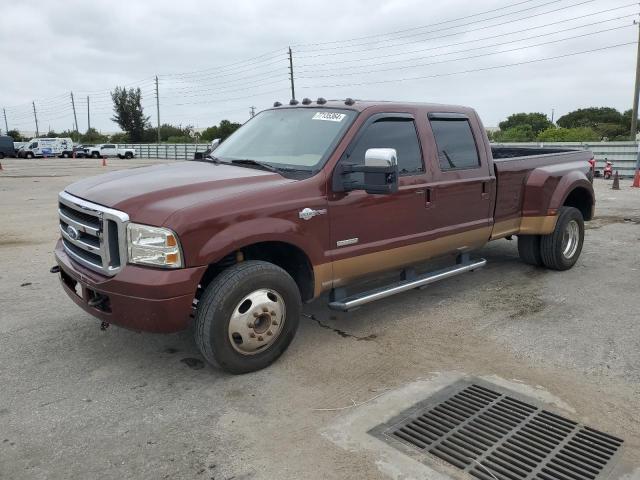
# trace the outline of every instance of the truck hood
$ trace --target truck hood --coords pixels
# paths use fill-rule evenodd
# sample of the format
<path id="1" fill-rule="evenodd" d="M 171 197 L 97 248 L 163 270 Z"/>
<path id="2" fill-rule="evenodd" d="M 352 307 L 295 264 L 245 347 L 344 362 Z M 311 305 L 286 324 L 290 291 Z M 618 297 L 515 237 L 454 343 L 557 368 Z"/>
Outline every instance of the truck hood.
<path id="1" fill-rule="evenodd" d="M 68 193 L 89 201 L 127 213 L 132 221 L 160 226 L 172 214 L 180 210 L 205 202 L 210 203 L 217 208 L 231 199 L 270 188 L 274 188 L 295 181 L 267 171 L 230 165 L 199 162 L 181 162 L 169 164 L 123 170 L 84 179 L 72 184 L 65 189 Z"/>

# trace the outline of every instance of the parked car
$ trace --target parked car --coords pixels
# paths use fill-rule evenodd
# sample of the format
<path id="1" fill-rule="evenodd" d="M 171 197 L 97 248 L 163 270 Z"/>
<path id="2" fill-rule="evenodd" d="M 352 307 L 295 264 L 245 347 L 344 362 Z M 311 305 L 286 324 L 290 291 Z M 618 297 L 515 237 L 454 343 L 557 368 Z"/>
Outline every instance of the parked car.
<path id="1" fill-rule="evenodd" d="M 60 157 L 67 158 L 71 157 L 73 150 L 73 142 L 71 138 L 57 138 L 34 138 L 29 141 L 27 145 L 20 150 L 19 155 L 22 158 L 51 157 Z"/>
<path id="2" fill-rule="evenodd" d="M 16 142 L 14 141 L 13 143 L 15 151 L 16 151 L 16 155 L 17 157 L 17 152 L 24 147 L 28 145 L 28 142 Z"/>
<path id="3" fill-rule="evenodd" d="M 16 157 L 16 152 L 13 141 L 13 138 L 9 136 L 0 135 L 0 159 L 7 157 Z"/>
<path id="4" fill-rule="evenodd" d="M 72 156 L 76 158 L 84 158 L 86 155 L 85 150 L 85 146 L 81 145 L 78 145 L 73 148 Z"/>
<path id="5" fill-rule="evenodd" d="M 312 301 L 328 291 L 329 308 L 347 312 L 379 299 L 484 267 L 486 260 L 470 256 L 489 241 L 518 236 L 518 252 L 525 263 L 557 270 L 571 269 L 580 255 L 584 238 L 584 222 L 593 219 L 595 195 L 588 177 L 590 152 L 555 148 L 492 148 L 477 113 L 472 108 L 414 103 L 305 101 L 299 105 L 277 106 L 256 115 L 214 150 L 209 162 L 182 162 L 111 173 L 73 183 L 59 194 L 60 239 L 54 250 L 62 288 L 82 309 L 104 322 L 140 331 L 171 332 L 185 329 L 192 323 L 197 345 L 207 361 L 235 374 L 265 368 L 285 351 L 297 331 L 302 302 Z M 370 278 L 386 283 L 374 289 L 368 286 Z M 450 265 L 433 270 L 433 259 Z"/>
<path id="6" fill-rule="evenodd" d="M 130 159 L 135 157 L 135 150 L 132 148 L 128 148 L 120 147 L 115 144 L 101 144 L 85 148 L 85 152 L 87 156 L 94 158 L 105 157 L 114 157 Z"/>

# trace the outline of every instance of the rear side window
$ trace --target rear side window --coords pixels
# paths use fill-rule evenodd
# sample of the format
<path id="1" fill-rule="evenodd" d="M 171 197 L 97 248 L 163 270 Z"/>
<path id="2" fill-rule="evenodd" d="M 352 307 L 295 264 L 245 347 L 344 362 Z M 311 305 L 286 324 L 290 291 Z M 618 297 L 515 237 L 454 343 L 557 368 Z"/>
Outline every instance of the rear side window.
<path id="1" fill-rule="evenodd" d="M 480 162 L 475 142 L 468 119 L 431 119 L 430 121 L 437 147 L 440 167 L 442 171 L 450 170 L 474 168 L 480 166 Z"/>
<path id="2" fill-rule="evenodd" d="M 358 140 L 349 158 L 349 163 L 364 164 L 366 150 L 372 148 L 394 148 L 397 154 L 399 174 L 404 175 L 409 175 L 422 172 L 423 168 L 422 156 L 413 119 L 395 118 L 383 118 L 369 125 Z"/>

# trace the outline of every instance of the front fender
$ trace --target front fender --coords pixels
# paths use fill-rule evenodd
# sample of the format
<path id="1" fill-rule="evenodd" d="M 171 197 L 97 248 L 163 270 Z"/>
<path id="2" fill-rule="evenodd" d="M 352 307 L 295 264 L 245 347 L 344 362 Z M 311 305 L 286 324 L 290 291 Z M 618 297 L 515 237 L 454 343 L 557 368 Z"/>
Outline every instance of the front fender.
<path id="1" fill-rule="evenodd" d="M 317 237 L 302 233 L 299 223 L 283 218 L 259 217 L 232 224 L 223 230 L 215 234 L 203 245 L 194 261 L 195 264 L 202 265 L 215 263 L 229 254 L 250 245 L 263 242 L 281 242 L 290 244 L 302 250 L 310 260 L 313 266 L 320 263 L 319 257 L 322 247 Z"/>

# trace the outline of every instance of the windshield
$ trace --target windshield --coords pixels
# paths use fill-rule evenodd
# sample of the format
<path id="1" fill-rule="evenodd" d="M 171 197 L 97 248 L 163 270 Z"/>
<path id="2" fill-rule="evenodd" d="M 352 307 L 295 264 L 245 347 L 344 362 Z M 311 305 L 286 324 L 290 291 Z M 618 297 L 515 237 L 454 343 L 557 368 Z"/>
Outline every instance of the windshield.
<path id="1" fill-rule="evenodd" d="M 275 110 L 268 110 L 259 114 L 248 122 L 221 144 L 213 153 L 215 157 L 223 161 L 250 160 L 268 164 L 276 168 L 300 170 L 314 172 L 322 165 L 355 117 L 357 112 L 350 110 L 315 108 L 284 108 Z"/>

